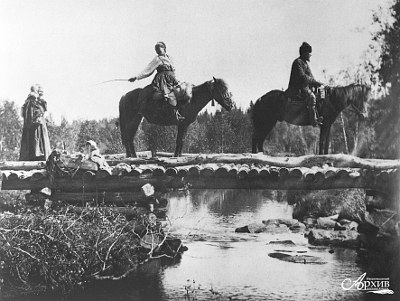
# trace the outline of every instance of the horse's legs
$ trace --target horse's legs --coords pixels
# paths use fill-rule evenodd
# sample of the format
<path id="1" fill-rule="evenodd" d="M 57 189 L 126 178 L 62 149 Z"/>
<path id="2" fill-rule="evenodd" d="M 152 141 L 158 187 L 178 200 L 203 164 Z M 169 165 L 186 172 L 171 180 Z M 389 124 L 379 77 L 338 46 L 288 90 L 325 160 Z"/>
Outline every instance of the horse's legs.
<path id="1" fill-rule="evenodd" d="M 328 153 L 329 145 L 329 140 L 331 124 L 325 125 L 327 124 L 323 124 L 321 127 L 320 131 L 319 144 L 319 155 L 327 154 Z"/>
<path id="2" fill-rule="evenodd" d="M 252 153 L 257 153 L 258 149 L 259 133 L 256 133 L 254 130 L 252 137 Z"/>
<path id="3" fill-rule="evenodd" d="M 329 150 L 330 140 L 331 124 L 329 124 L 329 127 L 328 125 L 326 132 L 327 130 L 325 137 L 325 141 L 324 154 L 328 154 Z"/>
<path id="4" fill-rule="evenodd" d="M 259 130 L 254 130 L 252 137 L 252 153 L 263 152 L 263 145 L 266 135 L 264 130 L 261 130 L 257 129 Z"/>
<path id="5" fill-rule="evenodd" d="M 254 130 L 252 141 L 252 152 L 254 153 L 258 152 L 262 152 L 264 151 L 263 146 L 265 140 L 267 136 L 271 131 L 275 125 L 277 121 L 275 118 L 274 120 L 270 120 L 270 122 L 262 127 L 261 129 Z"/>
<path id="6" fill-rule="evenodd" d="M 180 123 L 178 125 L 178 130 L 176 142 L 176 146 L 174 155 L 175 157 L 179 157 L 182 153 L 183 143 L 183 141 L 186 135 L 188 126 L 186 124 Z"/>
<path id="7" fill-rule="evenodd" d="M 143 118 L 141 115 L 137 115 L 137 117 L 133 118 L 131 122 L 127 124 L 127 140 L 125 145 L 126 149 L 127 157 L 137 157 L 134 144 L 134 138 L 136 134 L 138 128 Z"/>

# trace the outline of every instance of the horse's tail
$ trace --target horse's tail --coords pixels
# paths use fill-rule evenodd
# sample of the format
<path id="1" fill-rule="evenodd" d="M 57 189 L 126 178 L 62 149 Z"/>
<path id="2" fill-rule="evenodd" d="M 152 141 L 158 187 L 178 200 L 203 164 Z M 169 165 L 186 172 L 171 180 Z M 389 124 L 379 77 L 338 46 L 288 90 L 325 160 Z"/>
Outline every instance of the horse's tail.
<path id="1" fill-rule="evenodd" d="M 127 139 L 128 135 L 127 130 L 127 124 L 126 111 L 127 113 L 126 106 L 126 95 L 123 95 L 120 100 L 119 105 L 119 124 L 121 135 L 122 144 L 125 146 L 127 146 Z"/>

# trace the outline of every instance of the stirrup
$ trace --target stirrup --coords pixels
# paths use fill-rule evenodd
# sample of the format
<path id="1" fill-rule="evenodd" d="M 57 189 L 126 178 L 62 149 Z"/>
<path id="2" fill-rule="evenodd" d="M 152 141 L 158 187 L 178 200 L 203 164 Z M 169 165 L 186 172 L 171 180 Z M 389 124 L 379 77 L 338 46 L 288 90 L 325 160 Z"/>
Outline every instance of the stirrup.
<path id="1" fill-rule="evenodd" d="M 180 114 L 178 110 L 177 109 L 175 113 L 177 121 L 182 121 L 186 118 L 184 117 Z"/>
<path id="2" fill-rule="evenodd" d="M 321 126 L 323 122 L 323 117 L 321 116 L 317 117 L 319 118 L 314 119 L 314 121 L 312 125 L 315 127 Z"/>

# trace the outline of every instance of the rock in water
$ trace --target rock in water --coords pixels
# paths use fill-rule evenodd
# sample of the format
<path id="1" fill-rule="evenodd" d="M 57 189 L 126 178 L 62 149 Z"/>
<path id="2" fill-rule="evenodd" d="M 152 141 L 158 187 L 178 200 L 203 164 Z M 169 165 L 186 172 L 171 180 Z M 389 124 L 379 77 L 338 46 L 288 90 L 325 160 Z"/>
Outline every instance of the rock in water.
<path id="1" fill-rule="evenodd" d="M 334 228 L 337 222 L 330 217 L 321 217 L 317 219 L 317 224 L 319 228 Z"/>
<path id="2" fill-rule="evenodd" d="M 295 243 L 291 240 L 279 240 L 275 241 L 270 241 L 269 244 L 279 244 L 284 245 L 295 246 Z"/>
<path id="3" fill-rule="evenodd" d="M 326 263 L 322 258 L 314 256 L 308 255 L 290 255 L 282 253 L 276 252 L 274 253 L 269 253 L 268 256 L 278 259 L 283 261 L 296 263 L 311 264 L 324 264 Z"/>
<path id="4" fill-rule="evenodd" d="M 308 243 L 315 245 L 322 245 L 329 246 L 327 245 L 336 246 L 354 248 L 358 247 L 359 240 L 358 239 L 359 235 L 357 231 L 347 230 L 338 231 L 330 230 L 312 229 L 309 234 L 308 239 Z"/>
<path id="5" fill-rule="evenodd" d="M 250 233 L 250 231 L 248 227 L 249 226 L 245 226 L 237 228 L 235 230 L 236 233 Z"/>

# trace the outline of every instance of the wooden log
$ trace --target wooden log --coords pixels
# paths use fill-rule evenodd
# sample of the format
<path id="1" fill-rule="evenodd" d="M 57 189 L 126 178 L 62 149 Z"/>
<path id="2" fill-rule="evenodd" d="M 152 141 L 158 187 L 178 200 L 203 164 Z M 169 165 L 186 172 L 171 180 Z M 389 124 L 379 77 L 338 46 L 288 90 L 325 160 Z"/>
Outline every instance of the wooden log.
<path id="1" fill-rule="evenodd" d="M 236 178 L 238 176 L 238 172 L 240 167 L 240 164 L 239 166 L 235 164 L 232 164 L 232 165 L 228 171 L 228 173 L 229 177 L 234 178 Z"/>
<path id="2" fill-rule="evenodd" d="M 145 174 L 152 174 L 155 167 L 154 165 L 149 165 L 151 164 L 147 165 L 148 164 L 144 165 L 141 165 L 140 167 L 142 170 L 142 175 Z"/>
<path id="3" fill-rule="evenodd" d="M 104 212 L 112 211 L 113 212 L 126 216 L 127 219 L 135 218 L 143 214 L 147 214 L 151 212 L 147 209 L 138 207 L 106 207 L 102 206 L 103 207 L 95 207 L 95 208 L 103 211 Z M 71 206 L 69 206 L 64 209 L 64 212 L 68 212 L 72 213 L 81 214 L 85 211 L 90 210 L 91 208 Z M 164 209 L 155 209 L 153 213 L 160 219 L 165 219 L 166 217 L 166 210 Z"/>
<path id="4" fill-rule="evenodd" d="M 255 166 L 251 166 L 249 173 L 248 172 L 249 177 L 255 177 L 259 176 L 261 169 Z"/>
<path id="5" fill-rule="evenodd" d="M 345 169 L 340 169 L 337 173 L 337 178 L 340 179 L 344 179 L 349 177 L 349 171 Z"/>
<path id="6" fill-rule="evenodd" d="M 3 190 L 39 190 L 46 187 L 64 191 L 65 192 L 91 192 L 100 190 L 121 192 L 126 191 L 136 191 L 145 184 L 150 183 L 156 188 L 156 191 L 163 191 L 167 188 L 180 188 L 184 187 L 184 183 L 180 179 L 166 176 L 157 178 L 151 177 L 131 177 L 133 176 L 122 177 L 112 176 L 104 179 L 97 179 L 95 178 L 89 181 L 85 181 L 81 178 L 58 178 L 52 183 L 50 183 L 49 179 L 44 179 L 36 181 L 23 180 L 13 181 L 3 181 Z"/>
<path id="7" fill-rule="evenodd" d="M 112 168 L 112 172 L 111 170 L 112 175 L 119 176 L 125 176 L 129 174 L 132 170 L 132 167 L 129 165 L 125 163 L 121 163 L 114 166 Z"/>
<path id="8" fill-rule="evenodd" d="M 368 187 L 372 187 L 374 184 L 376 179 L 375 172 L 371 170 L 364 169 L 363 172 L 363 176 L 364 182 L 367 188 Z"/>
<path id="9" fill-rule="evenodd" d="M 85 171 L 82 175 L 82 179 L 85 181 L 89 181 L 93 180 L 96 176 L 96 173 L 92 171 Z M 102 178 L 104 178 L 103 176 Z"/>
<path id="10" fill-rule="evenodd" d="M 270 175 L 270 171 L 268 167 L 263 167 L 260 171 L 259 175 L 261 176 L 259 177 L 268 178 L 272 175 Z"/>
<path id="11" fill-rule="evenodd" d="M 294 168 L 289 170 L 289 178 L 293 180 L 298 180 L 302 178 L 303 177 L 303 173 L 302 169 L 298 168 Z"/>
<path id="12" fill-rule="evenodd" d="M 142 169 L 136 166 L 132 166 L 132 169 L 130 173 L 128 174 L 131 176 L 137 177 L 141 175 L 143 171 Z"/>
<path id="13" fill-rule="evenodd" d="M 323 171 L 317 171 L 314 176 L 314 180 L 313 178 L 314 183 L 323 183 L 325 179 L 325 176 Z"/>
<path id="14" fill-rule="evenodd" d="M 10 172 L 9 177 L 8 175 L 8 180 L 13 181 L 26 179 L 31 177 L 32 176 L 32 172 L 31 171 L 17 170 L 15 171 Z"/>
<path id="15" fill-rule="evenodd" d="M 310 171 L 310 172 L 305 173 L 304 177 L 304 181 L 307 183 L 311 183 L 314 182 L 315 173 L 317 172 L 313 171 L 315 172 Z"/>
<path id="16" fill-rule="evenodd" d="M 270 179 L 275 182 L 279 180 L 279 168 L 272 167 L 271 169 L 270 167 Z"/>
<path id="17" fill-rule="evenodd" d="M 377 176 L 377 177 L 376 181 L 378 185 L 381 185 L 388 182 L 389 180 L 389 172 L 387 171 L 381 171 Z"/>
<path id="18" fill-rule="evenodd" d="M 148 207 L 150 203 L 154 203 L 156 207 L 165 207 L 168 203 L 164 197 L 157 198 L 158 202 L 154 201 L 149 198 L 145 197 L 141 191 L 133 192 L 112 192 L 102 191 L 100 192 L 88 192 L 84 193 L 68 192 L 55 192 L 49 197 L 45 197 L 51 199 L 55 201 L 61 201 L 70 204 L 79 204 L 83 202 L 95 202 L 99 204 L 116 204 L 120 206 L 129 205 L 142 206 L 146 206 Z M 43 194 L 35 194 L 37 199 L 43 198 Z"/>
<path id="19" fill-rule="evenodd" d="M 44 178 L 48 177 L 48 174 L 47 170 L 43 169 L 39 170 L 35 170 L 32 175 L 31 178 L 34 181 L 40 180 Z"/>
<path id="20" fill-rule="evenodd" d="M 173 167 L 168 167 L 166 170 L 165 174 L 167 175 L 165 176 L 170 176 L 174 177 L 176 176 L 178 172 L 177 168 Z"/>
<path id="21" fill-rule="evenodd" d="M 289 169 L 285 167 L 281 167 L 280 169 L 279 167 L 279 180 L 282 181 L 286 180 L 288 178 L 289 174 Z"/>
<path id="22" fill-rule="evenodd" d="M 188 175 L 191 177 L 195 177 L 200 175 L 200 167 L 197 165 L 193 165 L 195 166 L 190 166 L 188 171 Z"/>
<path id="23" fill-rule="evenodd" d="M 165 176 L 166 169 L 165 168 L 161 166 L 158 166 L 154 168 L 153 171 L 153 175 L 157 177 L 161 176 Z"/>
<path id="24" fill-rule="evenodd" d="M 183 177 L 187 177 L 188 176 L 189 168 L 191 167 L 186 166 L 182 166 L 178 168 L 177 167 L 178 171 L 177 176 L 183 178 Z"/>
<path id="25" fill-rule="evenodd" d="M 240 168 L 238 170 L 237 177 L 240 179 L 246 178 L 247 177 L 249 172 L 250 172 L 250 168 L 248 164 L 242 164 Z"/>
<path id="26" fill-rule="evenodd" d="M 30 170 L 45 169 L 46 167 L 46 161 L 3 161 L 1 162 L 0 163 L 0 170 L 26 170 L 26 171 Z"/>
<path id="27" fill-rule="evenodd" d="M 215 164 L 208 164 L 201 168 L 200 171 L 200 175 L 204 177 L 213 177 L 215 174 L 216 169 L 218 169 L 218 166 Z"/>
<path id="28" fill-rule="evenodd" d="M 48 178 L 44 178 L 40 180 L 35 181 L 31 181 L 28 179 L 23 180 L 19 179 L 15 180 L 4 179 L 4 177 L 3 176 L 2 186 L 2 190 L 40 190 L 46 187 L 52 187 L 52 184 Z"/>
<path id="29" fill-rule="evenodd" d="M 251 164 L 258 164 L 290 168 L 301 167 L 323 166 L 325 165 L 334 167 L 349 168 L 364 168 L 377 170 L 381 170 L 400 167 L 400 160 L 365 159 L 349 155 L 340 154 L 324 155 L 314 155 L 295 157 L 273 157 L 261 154 L 202 154 L 204 155 L 191 156 L 178 158 L 159 158 L 158 163 L 165 166 L 173 166 L 193 164 L 220 163 Z"/>
<path id="30" fill-rule="evenodd" d="M 324 175 L 325 179 L 328 179 L 326 180 L 334 178 L 336 176 L 337 170 L 334 168 L 329 168 L 325 171 Z"/>
<path id="31" fill-rule="evenodd" d="M 99 170 L 98 170 L 96 174 L 96 178 L 106 178 L 111 176 L 112 174 L 112 170 L 110 169 L 101 169 Z"/>
<path id="32" fill-rule="evenodd" d="M 218 177 L 228 177 L 229 175 L 229 170 L 234 166 L 229 164 L 224 164 L 219 167 L 218 168 L 215 172 L 215 176 Z"/>

